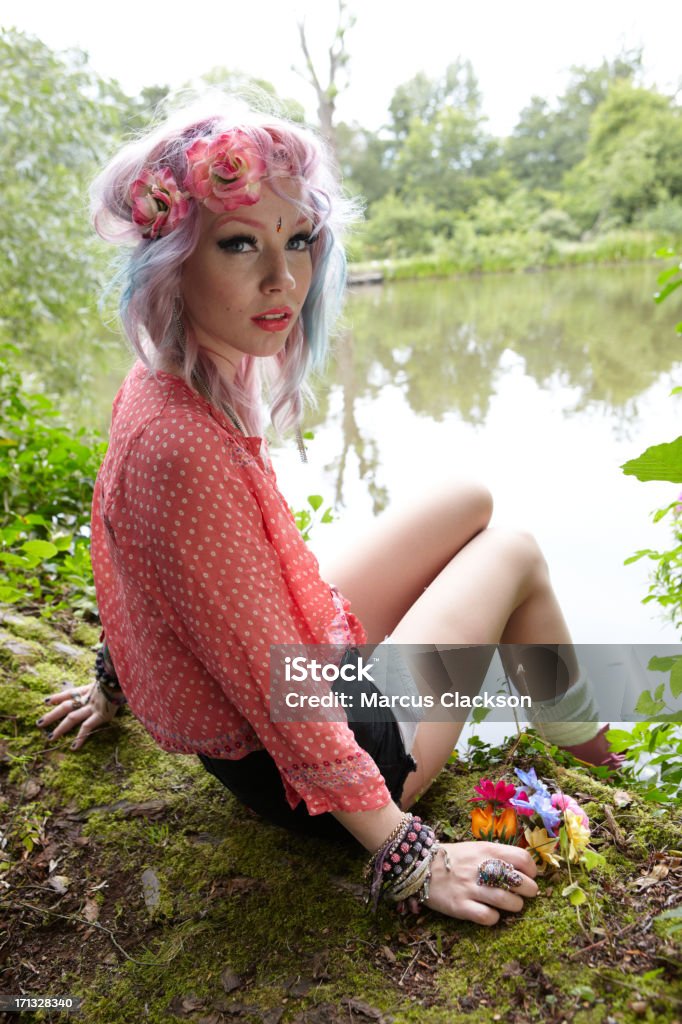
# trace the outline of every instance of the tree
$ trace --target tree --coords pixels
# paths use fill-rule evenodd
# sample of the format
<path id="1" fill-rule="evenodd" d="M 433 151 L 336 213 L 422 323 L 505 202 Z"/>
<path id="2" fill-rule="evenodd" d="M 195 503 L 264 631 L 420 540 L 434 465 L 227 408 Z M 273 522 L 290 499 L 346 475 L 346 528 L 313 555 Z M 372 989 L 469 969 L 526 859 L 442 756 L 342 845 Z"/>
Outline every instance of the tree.
<path id="1" fill-rule="evenodd" d="M 337 159 L 342 176 L 348 190 L 355 194 L 359 194 L 369 206 L 388 193 L 393 185 L 394 179 L 390 163 L 390 142 L 376 133 L 366 130 L 356 123 L 349 125 L 341 121 L 336 127 Z"/>
<path id="2" fill-rule="evenodd" d="M 557 109 L 553 110 L 546 99 L 535 96 L 523 111 L 506 145 L 506 156 L 516 177 L 531 187 L 554 190 L 559 188 L 564 174 L 584 158 L 588 142 L 591 116 L 605 99 L 612 84 L 617 81 L 635 81 L 641 70 L 642 55 L 640 50 L 623 53 L 610 62 L 605 60 L 596 68 L 573 66 L 567 89 L 558 100 Z"/>
<path id="3" fill-rule="evenodd" d="M 446 68 L 442 78 L 431 78 L 423 72 L 419 72 L 407 82 L 397 87 L 389 107 L 390 119 L 389 128 L 397 142 L 405 141 L 414 122 L 432 123 L 445 106 L 456 108 L 474 119 L 480 119 L 481 95 L 471 61 L 459 57 Z"/>
<path id="4" fill-rule="evenodd" d="M 303 76 L 313 87 L 317 96 L 319 125 L 322 133 L 328 141 L 335 155 L 337 151 L 335 124 L 335 111 L 337 96 L 347 83 L 340 85 L 340 76 L 346 69 L 350 59 L 346 44 L 346 33 L 352 29 L 356 20 L 348 11 L 346 0 L 338 0 L 338 20 L 333 40 L 327 51 L 329 64 L 326 85 L 322 84 L 309 49 L 304 20 L 298 23 L 300 43 L 305 60 L 306 72 Z"/>
<path id="5" fill-rule="evenodd" d="M 668 199 L 682 196 L 682 109 L 669 98 L 654 91 L 636 87 L 628 80 L 613 83 L 605 100 L 595 112 L 591 120 L 586 156 L 567 177 L 568 194 L 565 202 L 568 210 L 582 220 L 583 227 L 603 226 L 607 222 L 615 224 L 630 224 L 641 213 Z"/>
<path id="6" fill-rule="evenodd" d="M 36 335 L 46 321 L 58 324 L 79 317 L 92 302 L 98 279 L 94 237 L 87 218 L 87 185 L 97 163 L 111 147 L 112 137 L 120 130 L 121 113 L 107 84 L 87 67 L 85 54 L 73 50 L 59 57 L 38 40 L 10 30 L 0 34 L 0 157 L 4 180 L 0 204 L 0 230 L 4 257 L 0 264 L 0 328 L 7 339 L 23 341 Z"/>

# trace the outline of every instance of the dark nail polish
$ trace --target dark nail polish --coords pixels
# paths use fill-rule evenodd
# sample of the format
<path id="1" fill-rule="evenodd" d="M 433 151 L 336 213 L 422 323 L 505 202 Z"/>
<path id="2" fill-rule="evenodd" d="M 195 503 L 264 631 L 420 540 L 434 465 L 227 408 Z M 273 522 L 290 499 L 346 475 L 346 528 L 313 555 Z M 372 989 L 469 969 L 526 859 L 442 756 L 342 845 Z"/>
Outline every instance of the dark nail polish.
<path id="1" fill-rule="evenodd" d="M 49 732 L 45 735 L 47 735 L 47 738 L 51 740 L 53 737 L 53 732 Z"/>
<path id="2" fill-rule="evenodd" d="M 45 718 L 40 718 L 36 723 L 38 727 L 42 726 L 44 719 Z"/>
<path id="3" fill-rule="evenodd" d="M 71 744 L 71 750 L 74 751 L 78 749 L 78 745 L 77 742 L 75 742 Z"/>
<path id="4" fill-rule="evenodd" d="M 43 702 L 46 703 L 50 703 L 52 698 L 50 697 L 52 696 L 47 696 L 49 697 L 44 698 Z"/>

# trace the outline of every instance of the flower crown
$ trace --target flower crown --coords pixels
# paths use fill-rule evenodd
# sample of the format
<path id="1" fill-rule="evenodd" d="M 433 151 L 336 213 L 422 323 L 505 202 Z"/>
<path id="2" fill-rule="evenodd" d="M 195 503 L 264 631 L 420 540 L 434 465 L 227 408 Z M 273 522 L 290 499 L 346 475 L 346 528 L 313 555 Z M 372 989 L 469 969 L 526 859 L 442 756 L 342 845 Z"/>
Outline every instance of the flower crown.
<path id="1" fill-rule="evenodd" d="M 130 202 L 133 222 L 137 227 L 142 238 L 152 240 L 169 235 L 190 212 L 192 200 L 200 202 L 213 212 L 231 211 L 243 205 L 252 205 L 259 201 L 261 190 L 261 182 L 266 173 L 266 164 L 250 137 L 239 129 L 233 129 L 213 138 L 198 138 L 185 152 L 189 169 L 180 187 L 169 167 L 146 168 L 130 188 Z M 274 152 L 281 174 L 293 174 L 289 159 L 283 147 Z"/>

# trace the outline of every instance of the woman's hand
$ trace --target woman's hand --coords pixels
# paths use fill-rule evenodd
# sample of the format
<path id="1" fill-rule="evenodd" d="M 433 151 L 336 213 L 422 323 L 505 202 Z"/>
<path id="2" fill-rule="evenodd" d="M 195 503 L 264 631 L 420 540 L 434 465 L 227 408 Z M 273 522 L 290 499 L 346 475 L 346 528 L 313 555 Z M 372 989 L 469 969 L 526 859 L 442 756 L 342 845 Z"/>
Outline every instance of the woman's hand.
<path id="1" fill-rule="evenodd" d="M 442 852 L 438 852 L 433 858 L 429 897 L 425 904 L 429 908 L 449 916 L 488 926 L 496 924 L 500 917 L 500 911 L 519 912 L 524 908 L 524 898 L 535 897 L 539 890 L 534 878 L 537 873 L 537 868 L 530 854 L 524 849 L 504 844 L 477 841 L 452 844 L 441 844 L 449 859 L 451 870 L 447 871 L 446 860 Z M 521 875 L 521 883 L 508 891 L 502 888 L 478 884 L 478 870 L 481 863 L 488 858 L 494 858 L 510 863 Z"/>
<path id="2" fill-rule="evenodd" d="M 46 703 L 53 705 L 53 709 L 38 720 L 37 725 L 41 728 L 49 728 L 57 723 L 49 738 L 54 740 L 80 725 L 77 736 L 71 746 L 72 751 L 79 749 L 93 731 L 112 720 L 119 708 L 105 698 L 96 682 L 82 686 L 67 688 L 47 698 Z"/>

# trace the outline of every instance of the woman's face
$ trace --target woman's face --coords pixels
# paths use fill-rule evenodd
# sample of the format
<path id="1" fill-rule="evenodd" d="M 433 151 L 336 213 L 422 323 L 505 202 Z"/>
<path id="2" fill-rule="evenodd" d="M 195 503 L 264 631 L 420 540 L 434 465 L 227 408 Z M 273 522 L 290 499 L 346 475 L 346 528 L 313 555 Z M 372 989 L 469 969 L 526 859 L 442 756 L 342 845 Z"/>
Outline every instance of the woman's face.
<path id="1" fill-rule="evenodd" d="M 217 358 L 216 366 L 230 381 L 244 355 L 267 356 L 275 354 L 282 349 L 299 315 L 310 286 L 312 274 L 310 240 L 313 224 L 300 215 L 296 207 L 263 184 L 261 196 L 256 204 L 217 215 L 202 207 L 202 231 L 197 247 L 183 265 L 182 278 L 183 318 L 195 334 L 199 345 Z M 297 199 L 301 190 L 287 178 L 277 183 L 285 194 Z"/>

